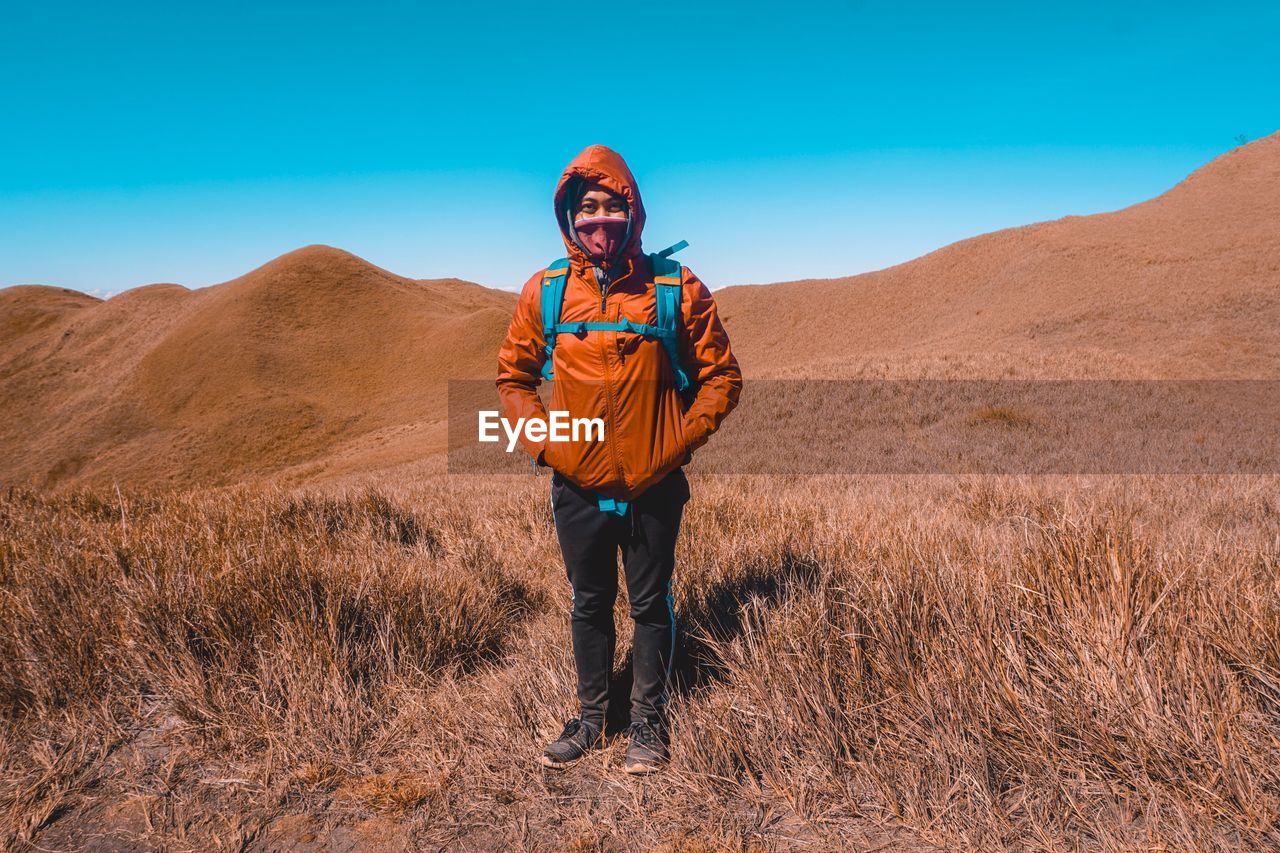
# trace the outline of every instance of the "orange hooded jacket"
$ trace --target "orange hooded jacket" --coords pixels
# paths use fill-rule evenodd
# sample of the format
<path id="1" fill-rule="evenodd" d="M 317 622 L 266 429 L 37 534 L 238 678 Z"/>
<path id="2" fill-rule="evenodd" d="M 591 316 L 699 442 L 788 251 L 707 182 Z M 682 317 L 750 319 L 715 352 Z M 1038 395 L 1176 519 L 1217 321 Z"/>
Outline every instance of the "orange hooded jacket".
<path id="1" fill-rule="evenodd" d="M 737 403 L 743 380 L 711 292 L 687 267 L 681 266 L 682 303 L 679 341 L 685 370 L 697 394 L 687 405 L 677 388 L 674 371 L 660 341 L 631 333 L 595 330 L 557 336 L 549 409 L 567 411 L 572 418 L 600 418 L 604 423 L 604 441 L 531 441 L 522 431 L 520 440 L 529 454 L 580 486 L 624 501 L 635 497 L 691 458 L 691 453 L 705 443 Z M 559 179 L 553 200 L 570 267 L 561 310 L 561 322 L 630 320 L 647 324 L 657 323 L 653 267 L 640 242 L 646 215 L 635 179 L 620 155 L 603 145 L 591 145 L 574 158 Z M 525 282 L 498 358 L 498 389 L 504 417 L 513 422 L 518 418 L 547 418 L 547 411 L 537 393 L 545 351 L 540 302 L 545 267 Z M 581 181 L 594 181 L 626 199 L 632 222 L 629 237 L 613 262 L 615 276 L 603 295 L 592 262 L 567 229 L 568 208 L 577 201 Z"/>

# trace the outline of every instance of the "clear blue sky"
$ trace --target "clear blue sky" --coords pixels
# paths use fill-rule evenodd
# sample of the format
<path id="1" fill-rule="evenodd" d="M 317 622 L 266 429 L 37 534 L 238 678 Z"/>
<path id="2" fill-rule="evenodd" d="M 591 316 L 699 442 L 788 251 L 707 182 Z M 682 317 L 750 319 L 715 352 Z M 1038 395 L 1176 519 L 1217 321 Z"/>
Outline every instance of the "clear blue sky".
<path id="1" fill-rule="evenodd" d="M 328 242 L 411 278 L 456 276 L 511 290 L 562 250 L 550 210 L 550 191 L 566 162 L 590 142 L 619 149 L 637 174 L 650 213 L 645 244 L 652 250 L 686 237 L 692 245 L 680 255 L 711 286 L 850 274 L 898 263 L 965 236 L 1028 222 L 1119 208 L 1162 192 L 1209 158 L 1280 127 L 1280 7 L 1273 3 L 706 3 L 263 3 L 6 3 L 0 28 L 0 285 L 45 282 L 103 294 L 162 280 L 198 287 L 227 280 L 298 246 Z"/>

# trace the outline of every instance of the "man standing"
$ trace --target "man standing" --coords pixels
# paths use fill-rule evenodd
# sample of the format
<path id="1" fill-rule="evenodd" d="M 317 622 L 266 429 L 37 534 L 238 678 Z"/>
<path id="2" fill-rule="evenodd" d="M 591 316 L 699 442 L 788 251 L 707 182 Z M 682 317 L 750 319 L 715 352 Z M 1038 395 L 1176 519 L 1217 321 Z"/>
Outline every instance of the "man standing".
<path id="1" fill-rule="evenodd" d="M 603 145 L 591 145 L 572 160 L 557 182 L 553 204 L 568 260 L 539 271 L 525 283 L 499 356 L 498 391 L 506 418 L 548 418 L 536 389 L 542 378 L 553 376 L 551 407 L 577 417 L 601 418 L 605 425 L 603 441 L 520 441 L 538 464 L 552 467 L 551 496 L 557 534 L 573 595 L 571 630 L 580 710 L 540 757 L 544 767 L 565 768 L 601 744 L 616 640 L 613 610 L 617 592 L 617 557 L 621 551 L 634 630 L 630 739 L 624 769 L 630 773 L 650 773 L 667 760 L 669 747 L 665 709 L 676 625 L 671 590 L 677 534 L 690 486 L 681 468 L 737 404 L 743 379 L 709 289 L 687 268 L 641 250 L 645 213 L 636 181 L 620 155 Z"/>

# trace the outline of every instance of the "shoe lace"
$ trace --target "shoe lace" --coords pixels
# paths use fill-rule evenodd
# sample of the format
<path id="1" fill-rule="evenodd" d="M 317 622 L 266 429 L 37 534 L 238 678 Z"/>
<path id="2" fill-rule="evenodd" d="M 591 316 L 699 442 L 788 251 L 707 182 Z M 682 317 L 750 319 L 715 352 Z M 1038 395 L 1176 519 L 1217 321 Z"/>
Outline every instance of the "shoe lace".
<path id="1" fill-rule="evenodd" d="M 646 723 L 634 722 L 630 724 L 628 731 L 630 739 L 633 741 L 649 747 L 661 747 L 661 739 L 651 726 Z"/>
<path id="2" fill-rule="evenodd" d="M 569 740 L 582 733 L 584 740 L 588 742 L 592 741 L 595 734 L 590 725 L 585 723 L 579 718 L 573 718 L 566 722 L 564 729 L 558 739 L 562 741 Z"/>

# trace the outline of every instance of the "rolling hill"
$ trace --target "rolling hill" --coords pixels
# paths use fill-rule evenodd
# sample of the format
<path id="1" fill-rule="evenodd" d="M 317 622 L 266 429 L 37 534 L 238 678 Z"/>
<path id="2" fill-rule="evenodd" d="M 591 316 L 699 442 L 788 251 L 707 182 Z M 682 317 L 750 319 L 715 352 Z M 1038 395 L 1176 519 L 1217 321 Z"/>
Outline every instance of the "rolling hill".
<path id="1" fill-rule="evenodd" d="M 745 373 L 749 374 L 842 376 L 867 374 L 1016 375 L 1043 377 L 1256 377 L 1280 375 L 1280 133 L 1220 155 L 1160 197 L 1114 212 L 1066 218 L 980 235 L 888 269 L 845 278 L 726 288 L 716 293 Z"/>
<path id="2" fill-rule="evenodd" d="M 171 283 L 138 287 L 104 300 L 58 288 L 24 285 L 0 290 L 0 379 L 7 418 L 0 428 L 4 480 L 32 480 L 47 487 L 64 483 L 124 481 L 149 484 L 218 484 L 279 471 L 294 465 L 340 459 L 343 471 L 426 456 L 442 449 L 444 413 L 440 404 L 448 378 L 487 377 L 492 371 L 494 342 L 505 332 L 514 296 L 458 280 L 412 280 L 395 275 L 339 249 L 316 245 L 292 251 L 234 280 L 194 291 Z"/>
<path id="3" fill-rule="evenodd" d="M 29 481 L 47 489 L 82 484 L 215 485 L 256 477 L 321 478 L 421 463 L 445 448 L 445 388 L 448 378 L 490 378 L 515 295 L 459 280 L 413 280 L 393 274 L 340 249 L 314 244 L 286 254 L 234 280 L 194 291 L 175 284 L 148 284 L 103 300 L 63 288 L 27 284 L 0 290 L 0 398 L 8 415 L 0 425 L 0 482 Z M 1280 133 L 1218 157 L 1160 197 L 1118 211 L 1033 224 L 964 240 L 902 265 L 846 278 L 723 288 L 716 295 L 747 377 L 783 376 L 1268 377 L 1280 376 Z"/>

